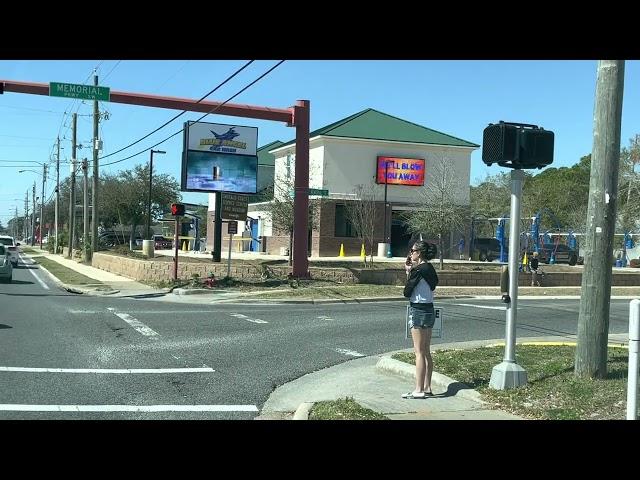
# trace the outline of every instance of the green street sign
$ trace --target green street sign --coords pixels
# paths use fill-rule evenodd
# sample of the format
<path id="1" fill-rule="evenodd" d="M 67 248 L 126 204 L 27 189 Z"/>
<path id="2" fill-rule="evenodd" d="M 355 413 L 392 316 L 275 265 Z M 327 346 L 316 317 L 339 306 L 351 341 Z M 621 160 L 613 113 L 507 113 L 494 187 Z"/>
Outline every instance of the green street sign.
<path id="1" fill-rule="evenodd" d="M 102 86 L 86 85 L 64 83 L 50 82 L 49 87 L 49 96 L 63 97 L 70 98 L 75 98 L 87 100 L 110 101 L 110 88 Z"/>
<path id="2" fill-rule="evenodd" d="M 327 189 L 321 189 L 309 188 L 309 191 L 308 195 L 311 196 L 315 195 L 316 196 L 328 196 L 329 194 L 329 190 Z M 293 198 L 295 194 L 293 190 L 290 190 L 289 193 L 290 197 Z"/>

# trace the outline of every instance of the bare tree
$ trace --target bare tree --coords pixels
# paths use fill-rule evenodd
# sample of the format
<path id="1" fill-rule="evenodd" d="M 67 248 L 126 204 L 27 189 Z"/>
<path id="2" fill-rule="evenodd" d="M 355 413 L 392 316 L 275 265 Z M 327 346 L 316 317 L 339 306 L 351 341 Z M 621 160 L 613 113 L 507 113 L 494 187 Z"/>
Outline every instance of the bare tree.
<path id="1" fill-rule="evenodd" d="M 407 212 L 405 218 L 410 232 L 415 233 L 424 232 L 430 234 L 437 234 L 439 240 L 438 250 L 439 248 L 440 271 L 443 269 L 443 237 L 453 230 L 462 230 L 468 215 L 468 208 L 459 203 L 460 191 L 462 186 L 456 177 L 454 168 L 449 158 L 444 155 L 433 162 L 432 169 L 433 174 L 430 181 L 421 188 L 418 194 L 418 210 Z"/>
<path id="2" fill-rule="evenodd" d="M 292 252 L 294 225 L 294 199 L 292 193 L 294 190 L 294 178 L 281 176 L 274 179 L 273 192 L 273 200 L 266 205 L 265 209 L 271 217 L 274 230 L 285 233 L 289 236 L 289 265 L 292 266 Z M 317 213 L 319 204 L 318 200 L 309 200 L 309 227 L 315 230 L 319 225 L 319 221 Z"/>
<path id="3" fill-rule="evenodd" d="M 349 221 L 355 229 L 358 236 L 367 251 L 367 245 L 370 252 L 370 264 L 373 264 L 373 258 L 375 231 L 376 205 L 376 192 L 374 184 L 359 184 L 353 189 L 357 200 L 346 202 L 346 215 Z M 367 265 L 365 254 L 364 261 L 365 268 Z"/>

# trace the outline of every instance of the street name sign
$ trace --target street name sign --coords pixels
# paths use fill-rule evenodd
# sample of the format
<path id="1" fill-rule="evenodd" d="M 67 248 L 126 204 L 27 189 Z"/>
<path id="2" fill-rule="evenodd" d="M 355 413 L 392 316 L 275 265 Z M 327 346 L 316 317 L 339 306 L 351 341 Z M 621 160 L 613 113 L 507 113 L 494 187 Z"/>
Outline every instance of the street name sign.
<path id="1" fill-rule="evenodd" d="M 50 82 L 49 87 L 49 96 L 83 99 L 86 100 L 110 101 L 110 88 L 102 86 L 73 84 L 67 83 Z"/>
<path id="2" fill-rule="evenodd" d="M 327 189 L 321 189 L 309 188 L 308 191 L 309 189 L 308 195 L 311 196 L 328 196 L 329 194 L 329 190 Z M 289 194 L 291 198 L 294 198 L 295 193 L 292 189 L 291 191 L 290 189 Z"/>

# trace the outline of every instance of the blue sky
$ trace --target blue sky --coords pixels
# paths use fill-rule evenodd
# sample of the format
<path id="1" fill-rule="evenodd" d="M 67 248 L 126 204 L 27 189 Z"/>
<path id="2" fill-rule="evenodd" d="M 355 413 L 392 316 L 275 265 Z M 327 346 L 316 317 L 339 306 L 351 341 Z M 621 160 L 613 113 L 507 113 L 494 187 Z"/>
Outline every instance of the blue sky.
<path id="1" fill-rule="evenodd" d="M 283 108 L 293 105 L 298 98 L 311 100 L 311 130 L 316 129 L 364 109 L 371 108 L 479 144 L 484 127 L 500 120 L 536 124 L 555 132 L 554 167 L 570 166 L 592 150 L 596 61 L 480 61 L 364 61 L 290 60 L 230 102 L 234 103 Z M 17 173 L 21 169 L 43 170 L 41 166 L 31 161 L 52 163 L 44 197 L 51 198 L 55 181 L 55 138 L 61 135 L 61 162 L 69 162 L 71 155 L 71 112 L 78 112 L 78 142 L 87 146 L 78 151 L 78 158 L 90 157 L 93 102 L 6 92 L 0 99 L 0 220 L 5 226 L 17 206 L 19 214 L 23 214 L 25 193 L 36 180 L 38 197 L 41 190 L 41 176 L 31 172 Z M 33 82 L 93 83 L 93 72 L 96 67 L 100 84 L 114 90 L 199 99 L 247 61 L 207 61 L 77 60 L 17 61 L 0 61 L 0 79 Z M 149 133 L 179 112 L 170 110 L 101 102 L 100 109 L 109 113 L 109 119 L 101 123 L 102 156 L 108 155 Z M 621 144 L 627 146 L 631 137 L 640 131 L 640 61 L 626 61 Z M 198 119 L 202 114 L 188 112 L 149 138 L 122 152 L 100 161 L 101 171 L 117 172 L 149 161 L 148 150 L 136 157 L 110 166 L 106 164 L 144 150 L 181 129 L 184 121 Z M 288 141 L 294 138 L 294 129 L 280 123 L 210 114 L 201 121 L 254 126 L 259 128 L 259 146 L 278 140 Z M 258 60 L 207 99 L 223 102 L 275 64 L 276 60 Z M 167 151 L 167 155 L 154 155 L 154 171 L 173 175 L 179 181 L 182 134 L 154 148 Z M 486 176 L 506 170 L 496 166 L 490 168 L 483 164 L 480 148 L 472 154 L 471 178 L 473 185 Z M 184 193 L 182 199 L 188 202 L 207 203 L 207 193 Z M 61 179 L 69 175 L 69 163 L 61 163 Z"/>

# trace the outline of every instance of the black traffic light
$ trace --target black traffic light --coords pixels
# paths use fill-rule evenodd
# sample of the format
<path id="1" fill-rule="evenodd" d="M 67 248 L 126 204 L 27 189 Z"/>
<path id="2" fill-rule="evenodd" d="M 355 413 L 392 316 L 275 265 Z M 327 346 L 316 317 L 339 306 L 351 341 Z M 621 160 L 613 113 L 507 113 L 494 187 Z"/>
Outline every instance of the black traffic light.
<path id="1" fill-rule="evenodd" d="M 554 139 L 554 133 L 534 125 L 513 123 L 501 121 L 497 124 L 491 124 L 483 130 L 483 136 L 482 161 L 488 165 L 498 162 L 500 166 L 517 169 L 525 169 L 542 168 L 553 162 Z"/>
<path id="2" fill-rule="evenodd" d="M 184 204 L 180 204 L 174 203 L 175 204 L 171 204 L 171 214 L 174 216 L 184 216 L 185 214 L 185 206 Z"/>

